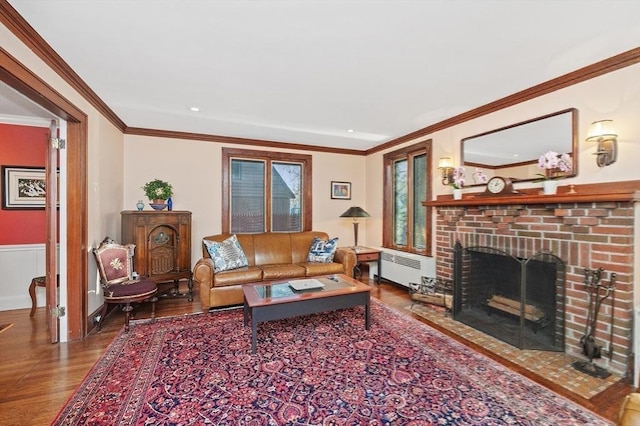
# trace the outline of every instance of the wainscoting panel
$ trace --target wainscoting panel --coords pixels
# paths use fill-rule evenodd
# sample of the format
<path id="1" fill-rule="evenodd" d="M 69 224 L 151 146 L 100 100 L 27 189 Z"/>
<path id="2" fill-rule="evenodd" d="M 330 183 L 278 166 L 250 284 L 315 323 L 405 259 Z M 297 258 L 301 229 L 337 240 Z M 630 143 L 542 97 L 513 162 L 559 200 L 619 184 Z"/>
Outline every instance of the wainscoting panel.
<path id="1" fill-rule="evenodd" d="M 31 280 L 35 277 L 45 275 L 45 244 L 29 244 L 27 245 L 10 245 L 0 246 L 0 311 L 29 308 L 31 307 L 31 300 L 28 291 Z M 39 287 L 35 289 L 38 306 L 45 306 L 45 289 Z"/>

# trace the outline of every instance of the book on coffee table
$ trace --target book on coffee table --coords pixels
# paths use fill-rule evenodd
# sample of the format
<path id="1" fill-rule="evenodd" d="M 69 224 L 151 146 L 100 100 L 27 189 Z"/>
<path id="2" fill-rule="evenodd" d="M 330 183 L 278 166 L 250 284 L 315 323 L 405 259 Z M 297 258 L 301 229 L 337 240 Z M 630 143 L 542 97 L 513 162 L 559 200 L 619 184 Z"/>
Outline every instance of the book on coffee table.
<path id="1" fill-rule="evenodd" d="M 289 284 L 293 289 L 297 291 L 307 290 L 314 289 L 323 288 L 326 286 L 322 282 L 316 279 L 302 279 L 298 280 L 294 280 L 289 282 Z"/>

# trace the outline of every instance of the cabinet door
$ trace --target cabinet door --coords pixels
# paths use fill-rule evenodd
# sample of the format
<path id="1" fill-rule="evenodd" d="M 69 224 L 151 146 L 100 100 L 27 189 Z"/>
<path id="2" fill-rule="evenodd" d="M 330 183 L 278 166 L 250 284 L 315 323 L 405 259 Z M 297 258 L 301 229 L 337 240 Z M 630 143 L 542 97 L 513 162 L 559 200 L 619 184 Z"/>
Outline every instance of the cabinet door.
<path id="1" fill-rule="evenodd" d="M 176 229 L 167 225 L 161 225 L 151 229 L 148 234 L 147 247 L 147 268 L 150 276 L 159 275 L 177 271 L 177 262 L 179 243 L 179 235 Z"/>

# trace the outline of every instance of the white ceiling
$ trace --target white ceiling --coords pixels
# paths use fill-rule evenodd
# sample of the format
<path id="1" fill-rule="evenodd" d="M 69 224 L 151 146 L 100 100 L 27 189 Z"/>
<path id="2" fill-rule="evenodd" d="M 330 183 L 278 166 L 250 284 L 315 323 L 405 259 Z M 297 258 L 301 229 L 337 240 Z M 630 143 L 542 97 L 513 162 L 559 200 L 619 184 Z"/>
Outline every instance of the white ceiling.
<path id="1" fill-rule="evenodd" d="M 640 46 L 640 0 L 545 1 L 429 0 L 250 1 L 246 0 L 9 0 L 9 2 L 128 126 L 364 150 L 609 57 Z M 198 106 L 201 112 L 190 112 L 189 106 Z M 9 102 L 3 98 L 0 106 L 8 107 Z"/>

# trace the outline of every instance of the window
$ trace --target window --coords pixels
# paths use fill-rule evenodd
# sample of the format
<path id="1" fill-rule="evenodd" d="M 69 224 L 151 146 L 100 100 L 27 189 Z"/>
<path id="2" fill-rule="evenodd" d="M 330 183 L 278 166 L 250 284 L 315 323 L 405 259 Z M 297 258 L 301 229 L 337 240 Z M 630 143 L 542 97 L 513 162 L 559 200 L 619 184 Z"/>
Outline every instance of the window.
<path id="1" fill-rule="evenodd" d="M 283 153 L 223 148 L 222 231 L 226 233 L 293 232 L 311 230 L 312 223 L 311 168 L 311 156 Z"/>
<path id="2" fill-rule="evenodd" d="M 427 183 L 427 178 L 430 174 L 431 154 L 431 139 L 384 155 L 384 205 L 383 228 L 383 247 L 426 255 L 431 255 L 431 211 L 422 205 L 422 201 L 430 199 L 430 187 Z"/>

